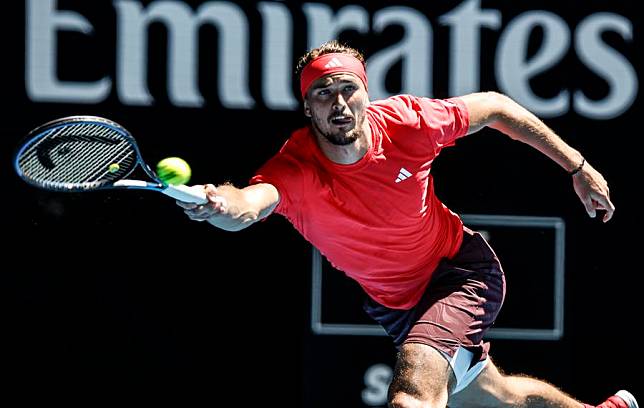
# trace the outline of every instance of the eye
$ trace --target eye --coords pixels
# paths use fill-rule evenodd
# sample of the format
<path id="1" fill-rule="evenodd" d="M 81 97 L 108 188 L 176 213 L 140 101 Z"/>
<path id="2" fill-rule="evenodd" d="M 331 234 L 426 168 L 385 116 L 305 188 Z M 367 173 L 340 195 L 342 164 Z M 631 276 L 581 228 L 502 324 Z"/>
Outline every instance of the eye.
<path id="1" fill-rule="evenodd" d="M 326 96 L 330 94 L 330 91 L 327 89 L 320 89 L 317 93 L 317 95 L 322 96 Z"/>
<path id="2" fill-rule="evenodd" d="M 353 92 L 357 90 L 359 88 L 354 84 L 349 84 L 351 85 L 346 85 L 343 90 L 346 92 Z"/>

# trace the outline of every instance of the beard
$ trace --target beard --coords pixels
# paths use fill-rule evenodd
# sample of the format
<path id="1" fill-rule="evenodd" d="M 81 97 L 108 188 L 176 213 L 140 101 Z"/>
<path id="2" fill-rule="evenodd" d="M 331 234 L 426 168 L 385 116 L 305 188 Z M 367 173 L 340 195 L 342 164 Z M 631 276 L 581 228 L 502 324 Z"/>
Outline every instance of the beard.
<path id="1" fill-rule="evenodd" d="M 332 144 L 338 146 L 343 146 L 351 144 L 355 142 L 359 138 L 359 134 L 357 126 L 347 132 L 337 131 L 339 132 L 326 132 L 321 129 L 316 120 L 312 120 L 312 124 L 315 128 L 319 134 L 320 134 L 328 141 Z"/>

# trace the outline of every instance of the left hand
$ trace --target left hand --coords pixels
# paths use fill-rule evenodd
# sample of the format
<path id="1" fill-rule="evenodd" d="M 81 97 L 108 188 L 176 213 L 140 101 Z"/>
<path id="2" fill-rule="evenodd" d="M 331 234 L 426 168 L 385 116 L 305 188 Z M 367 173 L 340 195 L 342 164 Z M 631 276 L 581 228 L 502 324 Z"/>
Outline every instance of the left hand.
<path id="1" fill-rule="evenodd" d="M 607 222 L 612 218 L 615 208 L 609 197 L 609 189 L 606 181 L 602 175 L 587 162 L 581 170 L 576 174 L 572 176 L 574 189 L 576 193 L 582 202 L 588 214 L 591 218 L 595 218 L 597 210 L 604 210 L 603 223 Z"/>

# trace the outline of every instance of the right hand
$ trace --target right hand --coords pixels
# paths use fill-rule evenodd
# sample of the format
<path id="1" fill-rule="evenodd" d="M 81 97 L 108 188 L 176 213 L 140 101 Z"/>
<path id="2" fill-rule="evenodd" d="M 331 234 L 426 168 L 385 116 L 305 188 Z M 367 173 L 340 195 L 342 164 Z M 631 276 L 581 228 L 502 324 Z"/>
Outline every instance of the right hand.
<path id="1" fill-rule="evenodd" d="M 206 204 L 197 204 L 179 201 L 176 201 L 176 204 L 181 207 L 191 220 L 198 221 L 207 221 L 214 217 L 231 216 L 228 213 L 228 207 L 226 198 L 218 194 L 217 188 L 212 184 L 208 184 L 204 185 L 195 185 L 190 188 L 202 189 L 206 194 L 208 201 Z"/>

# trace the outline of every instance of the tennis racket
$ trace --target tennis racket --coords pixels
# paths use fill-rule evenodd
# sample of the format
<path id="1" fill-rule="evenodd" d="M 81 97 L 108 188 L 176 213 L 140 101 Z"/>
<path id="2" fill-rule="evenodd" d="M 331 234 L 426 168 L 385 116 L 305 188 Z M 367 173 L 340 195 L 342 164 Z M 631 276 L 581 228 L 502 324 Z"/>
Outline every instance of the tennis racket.
<path id="1" fill-rule="evenodd" d="M 130 133 L 117 123 L 104 118 L 93 116 L 72 116 L 55 120 L 42 125 L 30 132 L 16 154 L 14 162 L 15 170 L 24 181 L 38 188 L 54 191 L 71 192 L 81 192 L 108 189 L 140 189 L 157 191 L 181 201 L 199 204 L 208 203 L 205 192 L 182 185 L 165 185 L 144 161 L 135 140 Z M 150 180 L 127 179 L 137 166 L 141 167 Z"/>

